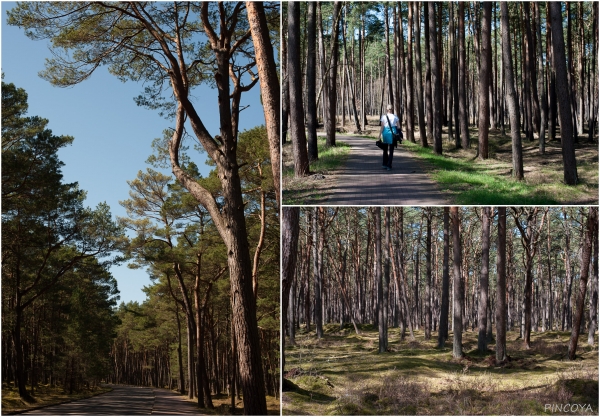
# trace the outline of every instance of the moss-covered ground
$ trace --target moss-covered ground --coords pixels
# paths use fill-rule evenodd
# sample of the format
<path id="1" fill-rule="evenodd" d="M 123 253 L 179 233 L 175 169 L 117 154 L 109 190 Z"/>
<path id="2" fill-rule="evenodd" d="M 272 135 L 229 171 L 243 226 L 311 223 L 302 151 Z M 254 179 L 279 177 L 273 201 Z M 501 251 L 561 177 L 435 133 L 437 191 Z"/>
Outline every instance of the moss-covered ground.
<path id="1" fill-rule="evenodd" d="M 495 360 L 495 340 L 490 343 L 486 355 L 477 352 L 477 331 L 463 332 L 463 351 L 466 357 L 456 361 L 452 356 L 452 331 L 444 348 L 437 348 L 437 333 L 433 333 L 431 340 L 425 341 L 423 331 L 415 331 L 415 340 L 411 341 L 408 332 L 404 341 L 400 341 L 399 328 L 389 329 L 389 348 L 386 353 L 378 354 L 378 331 L 371 326 L 362 326 L 358 336 L 351 325 L 341 330 L 338 325 L 328 325 L 323 339 L 317 340 L 314 332 L 300 331 L 296 336 L 296 346 L 286 345 L 286 369 L 282 401 L 283 415 L 554 415 L 598 415 L 598 344 L 593 347 L 587 345 L 587 334 L 580 336 L 576 361 L 569 361 L 566 356 L 570 332 L 556 332 L 532 333 L 532 348 L 525 349 L 517 331 L 507 333 L 508 362 L 498 365 Z M 569 404 L 569 412 L 559 412 L 557 407 Z"/>

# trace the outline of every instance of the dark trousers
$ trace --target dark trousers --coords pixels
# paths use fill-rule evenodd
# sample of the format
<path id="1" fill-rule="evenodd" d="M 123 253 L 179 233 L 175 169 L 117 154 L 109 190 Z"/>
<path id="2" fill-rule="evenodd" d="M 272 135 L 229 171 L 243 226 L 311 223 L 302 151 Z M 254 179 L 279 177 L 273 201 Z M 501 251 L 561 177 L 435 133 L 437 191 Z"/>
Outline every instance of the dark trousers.
<path id="1" fill-rule="evenodd" d="M 393 144 L 389 144 L 383 143 L 383 165 L 388 167 L 390 168 L 392 167 L 392 163 L 394 148 Z"/>

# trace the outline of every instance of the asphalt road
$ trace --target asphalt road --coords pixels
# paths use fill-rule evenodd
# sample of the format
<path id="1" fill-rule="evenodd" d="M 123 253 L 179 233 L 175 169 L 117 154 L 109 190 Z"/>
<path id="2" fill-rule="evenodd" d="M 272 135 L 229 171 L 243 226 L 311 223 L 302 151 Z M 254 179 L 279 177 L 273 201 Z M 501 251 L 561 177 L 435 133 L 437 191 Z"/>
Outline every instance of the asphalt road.
<path id="1" fill-rule="evenodd" d="M 178 395 L 166 389 L 113 385 L 113 391 L 93 397 L 60 405 L 47 407 L 26 413 L 28 415 L 151 415 L 199 415 L 197 406 Z"/>

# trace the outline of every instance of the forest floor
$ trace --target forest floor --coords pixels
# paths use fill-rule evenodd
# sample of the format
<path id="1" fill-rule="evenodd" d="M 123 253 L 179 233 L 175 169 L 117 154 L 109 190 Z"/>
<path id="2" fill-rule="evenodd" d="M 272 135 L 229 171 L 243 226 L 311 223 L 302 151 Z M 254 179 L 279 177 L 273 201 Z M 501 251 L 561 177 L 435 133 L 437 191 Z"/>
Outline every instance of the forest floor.
<path id="1" fill-rule="evenodd" d="M 555 140 L 546 144 L 546 154 L 540 155 L 538 141 L 530 142 L 523 138 L 524 181 L 512 180 L 512 156 L 510 132 L 508 128 L 504 136 L 500 129 L 491 130 L 489 136 L 489 159 L 484 161 L 477 159 L 477 128 L 470 125 L 471 149 L 455 149 L 454 142 L 449 140 L 447 127 L 442 128 L 443 158 L 432 153 L 432 143 L 427 149 L 404 141 L 401 147 L 417 160 L 424 173 L 434 180 L 450 204 L 529 205 L 589 205 L 598 204 L 598 142 L 589 143 L 586 136 L 579 136 L 579 143 L 575 145 L 579 183 L 576 187 L 563 184 L 563 170 L 562 153 L 559 134 Z M 297 179 L 293 178 L 293 165 L 291 143 L 284 144 L 282 149 L 283 169 L 283 204 L 328 204 L 328 190 L 336 188 L 336 177 L 348 156 L 348 141 L 344 141 L 344 149 L 336 153 L 334 157 L 320 152 L 320 159 L 334 162 L 311 166 L 311 176 Z M 346 132 L 349 124 L 344 128 L 338 124 L 340 135 L 362 137 L 374 139 L 378 136 L 377 118 L 371 117 L 365 131 L 358 135 Z M 415 140 L 419 143 L 418 129 L 415 133 Z"/>
<path id="2" fill-rule="evenodd" d="M 463 332 L 463 347 L 466 357 L 460 360 L 452 359 L 452 331 L 444 349 L 437 349 L 437 331 L 429 341 L 424 340 L 424 331 L 415 331 L 416 340 L 411 342 L 408 330 L 405 341 L 399 342 L 399 328 L 389 328 L 389 350 L 383 354 L 378 354 L 378 331 L 370 325 L 361 326 L 361 334 L 357 335 L 350 324 L 340 330 L 339 325 L 328 324 L 325 328 L 325 337 L 317 341 L 314 332 L 300 331 L 296 336 L 296 346 L 285 346 L 286 367 L 282 400 L 283 415 L 542 415 L 553 414 L 598 415 L 598 345 L 591 347 L 587 345 L 587 334 L 580 336 L 576 361 L 567 361 L 566 354 L 570 332 L 556 332 L 532 333 L 532 348 L 526 351 L 517 331 L 507 333 L 507 351 L 511 361 L 501 366 L 495 366 L 495 341 L 489 344 L 487 354 L 482 355 L 477 352 L 477 331 Z M 569 403 L 569 410 L 561 412 L 555 410 Z"/>
<path id="3" fill-rule="evenodd" d="M 218 395 L 212 395 L 213 409 L 202 409 L 202 412 L 206 415 L 244 415 L 243 404 L 243 399 L 240 397 L 236 397 L 235 404 L 235 413 L 232 413 L 230 408 L 231 402 L 231 397 L 226 394 L 222 394 Z M 267 395 L 266 399 L 267 403 L 267 415 L 280 415 L 280 398 Z M 197 399 L 193 399 L 191 400 L 186 398 L 187 401 L 197 404 Z"/>
<path id="4" fill-rule="evenodd" d="M 112 388 L 104 386 L 99 386 L 70 395 L 64 391 L 62 387 L 52 387 L 48 385 L 39 385 L 33 394 L 34 402 L 28 402 L 23 400 L 19 397 L 18 390 L 11 384 L 2 383 L 1 403 L 2 405 L 1 414 L 13 414 L 48 406 L 55 405 L 91 397 L 111 391 Z"/>

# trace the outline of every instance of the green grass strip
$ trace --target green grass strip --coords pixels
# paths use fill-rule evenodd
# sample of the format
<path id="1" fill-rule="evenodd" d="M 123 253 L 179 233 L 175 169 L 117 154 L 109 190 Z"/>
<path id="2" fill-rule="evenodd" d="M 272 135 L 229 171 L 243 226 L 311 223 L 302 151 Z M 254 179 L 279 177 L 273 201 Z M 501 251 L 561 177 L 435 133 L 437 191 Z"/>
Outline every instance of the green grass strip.
<path id="1" fill-rule="evenodd" d="M 511 205 L 554 205 L 560 203 L 549 191 L 545 190 L 543 185 L 532 185 L 486 172 L 486 168 L 484 164 L 473 161 L 449 158 L 435 154 L 432 148 L 424 148 L 416 144 L 405 141 L 402 146 L 414 153 L 436 168 L 431 174 L 432 178 L 444 188 L 452 193 L 456 204 Z M 574 190 L 562 184 L 551 184 L 555 188 L 559 188 L 558 192 L 562 194 L 560 188 L 565 188 L 564 192 L 570 192 Z"/>

